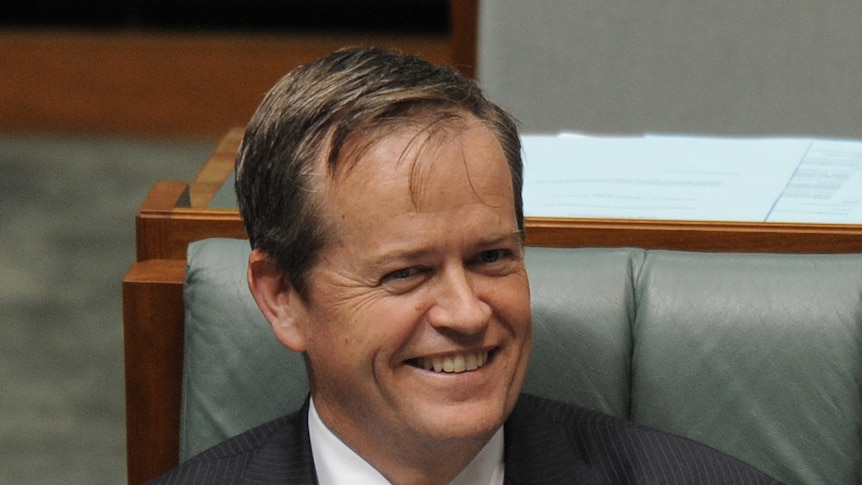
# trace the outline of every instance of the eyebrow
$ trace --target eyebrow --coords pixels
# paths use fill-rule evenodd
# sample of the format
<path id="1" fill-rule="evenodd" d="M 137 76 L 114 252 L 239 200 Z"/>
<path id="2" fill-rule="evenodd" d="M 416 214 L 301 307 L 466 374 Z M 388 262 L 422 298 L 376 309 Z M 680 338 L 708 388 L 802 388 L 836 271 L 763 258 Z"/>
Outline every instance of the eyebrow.
<path id="1" fill-rule="evenodd" d="M 395 249 L 385 252 L 378 257 L 377 257 L 369 264 L 373 267 L 384 267 L 397 263 L 422 259 L 435 252 L 428 248 L 422 248 L 420 249 L 409 249 L 405 250 L 399 249 Z"/>
<path id="2" fill-rule="evenodd" d="M 511 244 L 513 243 L 519 246 L 523 247 L 524 237 L 522 230 L 514 230 L 512 232 L 490 237 L 480 242 L 479 246 L 492 246 L 500 244 Z"/>

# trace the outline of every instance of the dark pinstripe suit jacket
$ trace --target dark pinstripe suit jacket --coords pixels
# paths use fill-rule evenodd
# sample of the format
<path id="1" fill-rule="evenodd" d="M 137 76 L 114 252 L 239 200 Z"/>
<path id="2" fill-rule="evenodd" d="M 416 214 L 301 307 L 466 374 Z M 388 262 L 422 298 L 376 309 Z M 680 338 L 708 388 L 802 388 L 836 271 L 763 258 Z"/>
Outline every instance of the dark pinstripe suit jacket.
<path id="1" fill-rule="evenodd" d="M 775 484 L 779 483 L 744 463 L 698 443 L 570 405 L 523 394 L 505 425 L 505 484 L 512 484 L 658 484 Z M 275 483 L 304 485 L 317 483 L 308 433 L 307 404 L 301 410 L 251 430 L 218 445 L 189 460 L 154 483 L 163 484 L 204 484 Z"/>

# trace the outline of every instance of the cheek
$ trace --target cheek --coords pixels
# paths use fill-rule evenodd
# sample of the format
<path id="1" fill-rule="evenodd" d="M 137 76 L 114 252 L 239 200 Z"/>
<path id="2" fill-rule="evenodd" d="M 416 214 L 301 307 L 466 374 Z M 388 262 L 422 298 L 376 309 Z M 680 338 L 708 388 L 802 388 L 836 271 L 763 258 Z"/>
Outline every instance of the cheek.
<path id="1" fill-rule="evenodd" d="M 503 284 L 498 284 L 494 286 L 494 301 L 493 305 L 498 315 L 511 326 L 516 333 L 520 333 L 529 329 L 531 325 L 531 313 L 529 285 L 526 277 L 517 276 Z"/>
<path id="2" fill-rule="evenodd" d="M 373 305 L 369 306 L 363 314 L 363 326 L 359 330 L 359 337 L 367 341 L 381 351 L 388 354 L 394 353 L 409 342 L 419 327 L 427 307 L 425 300 L 419 297 L 407 297 L 402 295 L 382 299 Z"/>
<path id="3" fill-rule="evenodd" d="M 377 359 L 388 359 L 410 340 L 422 318 L 423 303 L 402 297 L 384 297 L 362 301 L 362 305 L 344 305 L 315 319 L 320 326 L 319 330 L 316 334 L 315 357 L 325 359 L 336 360 L 343 363 L 359 363 L 370 364 Z"/>

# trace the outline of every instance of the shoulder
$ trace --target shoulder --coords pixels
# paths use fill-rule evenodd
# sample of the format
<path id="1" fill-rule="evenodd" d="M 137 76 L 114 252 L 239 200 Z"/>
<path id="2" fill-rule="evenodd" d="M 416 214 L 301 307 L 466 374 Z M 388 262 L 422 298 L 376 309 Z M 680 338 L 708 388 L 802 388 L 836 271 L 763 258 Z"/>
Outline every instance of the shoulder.
<path id="1" fill-rule="evenodd" d="M 289 473 L 298 473 L 297 477 L 307 476 L 308 470 L 313 470 L 310 445 L 308 440 L 305 408 L 299 411 L 276 419 L 251 429 L 218 444 L 185 461 L 176 468 L 151 483 L 153 484 L 199 484 L 222 483 L 266 483 L 268 476 L 277 472 L 282 478 Z"/>
<path id="2" fill-rule="evenodd" d="M 546 450 L 543 455 L 560 454 L 563 449 L 569 455 L 568 459 L 582 464 L 578 473 L 594 476 L 600 482 L 607 481 L 629 483 L 709 483 L 769 484 L 779 483 L 739 460 L 695 441 L 569 404 L 524 394 L 511 415 L 512 440 L 525 439 L 529 441 L 556 441 L 555 450 Z M 553 468 L 553 464 L 549 463 L 545 467 Z"/>

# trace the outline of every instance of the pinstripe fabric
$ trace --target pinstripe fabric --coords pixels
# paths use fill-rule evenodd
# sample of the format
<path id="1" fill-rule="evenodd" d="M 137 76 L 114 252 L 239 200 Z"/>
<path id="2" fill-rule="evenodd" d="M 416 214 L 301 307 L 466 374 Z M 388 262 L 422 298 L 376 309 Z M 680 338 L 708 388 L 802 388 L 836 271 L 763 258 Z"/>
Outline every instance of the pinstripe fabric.
<path id="1" fill-rule="evenodd" d="M 302 408 L 298 411 L 252 429 L 217 445 L 188 460 L 175 469 L 151 483 L 163 485 L 180 484 L 272 484 L 317 485 L 307 423 L 308 403 L 307 399 Z"/>
<path id="2" fill-rule="evenodd" d="M 779 483 L 740 461 L 693 441 L 646 428 L 612 417 L 566 404 L 524 394 L 505 425 L 505 483 L 513 485 L 628 484 L 723 484 L 746 485 Z M 226 441 L 189 460 L 152 484 L 253 484 L 276 483 L 296 485 L 317 484 L 307 427 L 308 402 L 302 409 Z"/>
<path id="3" fill-rule="evenodd" d="M 706 446 L 683 438 L 639 426 L 623 420 L 555 401 L 523 395 L 506 424 L 505 433 L 506 484 L 554 485 L 565 484 L 721 484 L 747 485 L 779 483 L 746 464 Z"/>

